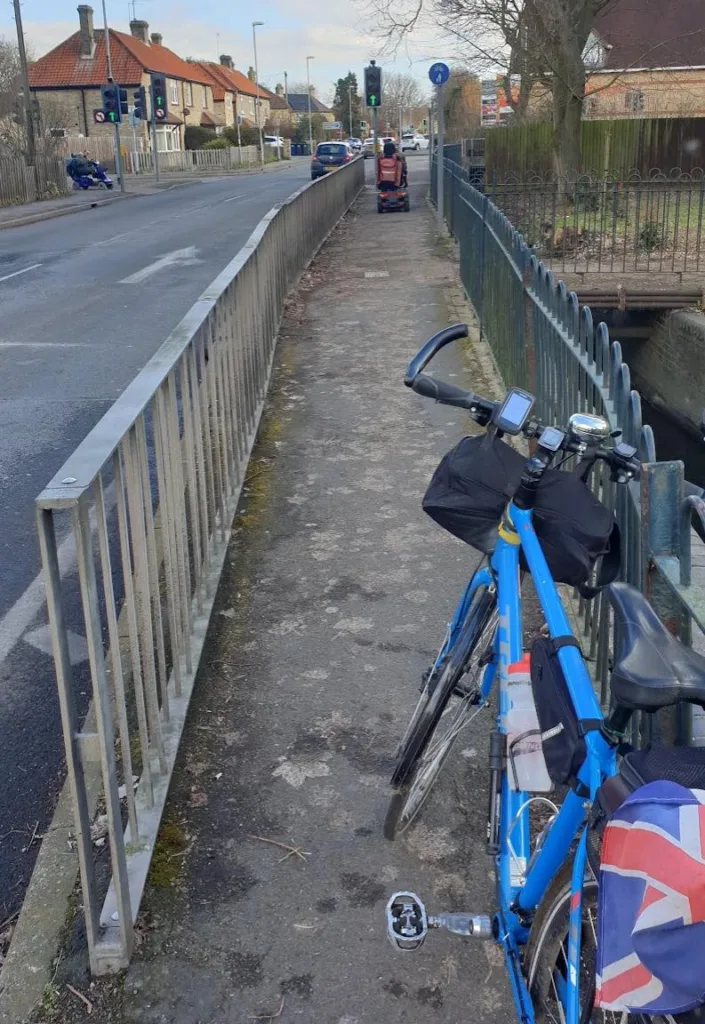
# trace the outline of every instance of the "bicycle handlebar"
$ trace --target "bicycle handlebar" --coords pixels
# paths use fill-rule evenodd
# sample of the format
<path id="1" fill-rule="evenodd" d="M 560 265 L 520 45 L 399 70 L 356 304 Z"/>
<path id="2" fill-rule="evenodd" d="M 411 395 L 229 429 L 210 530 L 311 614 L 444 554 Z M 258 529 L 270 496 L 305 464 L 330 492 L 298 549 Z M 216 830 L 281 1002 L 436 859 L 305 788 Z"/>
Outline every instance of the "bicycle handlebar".
<path id="1" fill-rule="evenodd" d="M 438 403 L 465 409 L 480 426 L 488 426 L 499 403 L 424 374 L 420 372 L 442 348 L 454 341 L 469 335 L 466 324 L 456 324 L 444 329 L 432 337 L 409 363 L 404 383 L 418 394 L 433 399 Z M 584 454 L 596 460 L 602 460 L 611 466 L 613 480 L 618 483 L 626 483 L 638 477 L 641 465 L 640 461 L 634 450 L 625 445 L 610 448 L 586 443 L 579 438 L 566 434 L 564 442 L 559 450 L 575 454 Z M 529 419 L 522 428 L 522 434 L 529 439 L 539 439 L 546 426 L 534 419 Z M 536 458 L 548 466 L 556 452 L 541 449 L 539 440 Z"/>
<path id="2" fill-rule="evenodd" d="M 415 357 L 410 361 L 405 379 L 405 385 L 412 387 L 414 380 L 437 353 L 443 348 L 454 341 L 467 337 L 469 332 L 466 324 L 459 323 L 448 327 L 435 334 L 419 351 Z"/>

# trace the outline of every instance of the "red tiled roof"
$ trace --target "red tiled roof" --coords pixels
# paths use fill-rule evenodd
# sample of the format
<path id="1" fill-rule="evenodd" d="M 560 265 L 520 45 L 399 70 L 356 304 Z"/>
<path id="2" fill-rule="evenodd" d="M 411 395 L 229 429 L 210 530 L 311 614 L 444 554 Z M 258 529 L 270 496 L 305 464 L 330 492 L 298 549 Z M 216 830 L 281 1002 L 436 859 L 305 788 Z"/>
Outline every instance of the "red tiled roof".
<path id="1" fill-rule="evenodd" d="M 225 90 L 232 91 L 231 84 L 225 75 L 220 74 L 221 65 L 209 62 L 195 62 L 202 73 L 206 75 L 211 85 L 214 101 L 223 101 L 225 97 Z"/>
<path id="2" fill-rule="evenodd" d="M 606 68 L 625 69 L 631 67 L 684 67 L 705 65 L 705 18 L 703 14 L 703 0 L 618 0 L 596 18 L 595 30 L 603 43 L 608 45 Z"/>
<path id="3" fill-rule="evenodd" d="M 29 83 L 31 88 L 82 87 L 97 86 L 106 80 L 106 63 L 104 30 L 95 30 L 95 52 L 91 59 L 81 58 L 79 52 L 79 32 L 75 33 L 48 53 L 29 66 Z M 163 45 L 147 45 L 134 37 L 111 29 L 110 34 L 113 77 L 122 86 L 140 85 L 143 71 L 162 72 L 171 78 L 211 85 L 211 81 L 197 65 L 187 63 Z"/>
<path id="4" fill-rule="evenodd" d="M 208 112 L 204 110 L 201 115 L 200 125 L 203 127 L 215 127 L 222 124 L 222 120 L 217 118 L 213 116 Z"/>

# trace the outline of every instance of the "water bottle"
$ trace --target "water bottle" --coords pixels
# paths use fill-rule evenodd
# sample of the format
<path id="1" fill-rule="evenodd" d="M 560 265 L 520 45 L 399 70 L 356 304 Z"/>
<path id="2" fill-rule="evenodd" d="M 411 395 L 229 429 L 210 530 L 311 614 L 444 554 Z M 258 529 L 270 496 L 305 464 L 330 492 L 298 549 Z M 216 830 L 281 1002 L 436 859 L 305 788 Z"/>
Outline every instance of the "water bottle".
<path id="1" fill-rule="evenodd" d="M 503 715 L 503 722 L 507 737 L 507 769 L 510 788 L 534 793 L 549 792 L 553 787 L 547 770 L 543 752 L 539 725 L 531 686 L 530 655 L 525 653 L 521 660 L 508 666 L 506 693 L 506 709 Z"/>

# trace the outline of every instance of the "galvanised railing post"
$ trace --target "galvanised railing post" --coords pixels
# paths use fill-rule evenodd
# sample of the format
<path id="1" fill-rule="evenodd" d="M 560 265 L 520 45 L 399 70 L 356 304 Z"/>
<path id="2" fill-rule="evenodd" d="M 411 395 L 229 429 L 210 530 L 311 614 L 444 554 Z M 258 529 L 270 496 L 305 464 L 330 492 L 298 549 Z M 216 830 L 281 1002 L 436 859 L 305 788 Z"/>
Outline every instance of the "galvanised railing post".
<path id="1" fill-rule="evenodd" d="M 681 461 L 643 464 L 641 478 L 642 560 L 642 590 L 663 623 L 674 636 L 682 636 L 683 606 L 656 565 L 656 560 L 661 559 L 676 562 L 681 554 L 681 512 L 683 501 L 684 467 Z M 685 713 L 686 704 L 680 708 L 664 709 L 654 716 L 644 716 L 648 740 L 653 738 L 665 743 L 688 743 L 690 736 L 690 716 Z"/>
<path id="2" fill-rule="evenodd" d="M 534 331 L 535 306 L 529 292 L 533 279 L 533 270 L 530 250 L 524 245 L 521 250 L 522 296 L 522 329 L 526 370 L 526 388 L 531 394 L 536 395 L 538 388 Z"/>

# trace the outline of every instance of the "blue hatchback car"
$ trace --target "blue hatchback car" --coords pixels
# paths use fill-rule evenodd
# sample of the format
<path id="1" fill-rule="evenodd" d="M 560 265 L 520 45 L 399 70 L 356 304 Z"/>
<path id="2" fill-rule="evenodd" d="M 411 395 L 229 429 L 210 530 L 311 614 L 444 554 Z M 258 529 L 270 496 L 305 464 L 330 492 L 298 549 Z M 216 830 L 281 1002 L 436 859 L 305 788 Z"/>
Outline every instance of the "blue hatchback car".
<path id="1" fill-rule="evenodd" d="M 350 162 L 353 158 L 352 151 L 346 142 L 324 142 L 318 144 L 312 158 L 311 169 L 311 176 L 312 180 L 322 177 L 331 170 Z"/>

